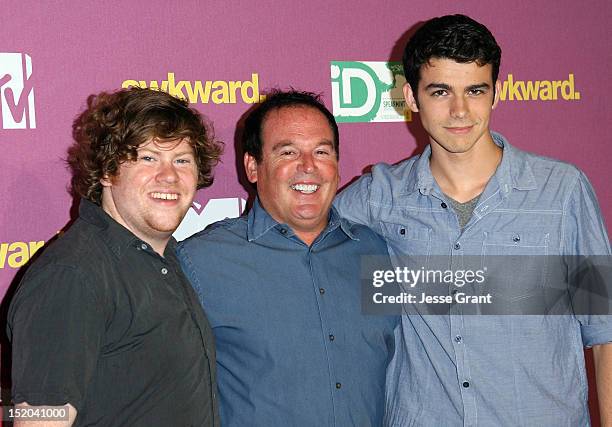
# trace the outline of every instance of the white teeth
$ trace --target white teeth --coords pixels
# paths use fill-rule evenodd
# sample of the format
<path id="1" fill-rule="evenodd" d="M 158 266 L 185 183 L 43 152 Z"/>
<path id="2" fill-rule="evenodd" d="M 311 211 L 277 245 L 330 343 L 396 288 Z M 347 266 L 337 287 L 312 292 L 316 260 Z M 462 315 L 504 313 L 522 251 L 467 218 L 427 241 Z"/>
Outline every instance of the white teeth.
<path id="1" fill-rule="evenodd" d="M 305 194 L 309 194 L 313 193 L 318 190 L 320 186 L 315 184 L 295 184 L 291 186 L 291 188 L 297 191 L 299 191 Z"/>
<path id="2" fill-rule="evenodd" d="M 152 193 L 152 197 L 155 199 L 172 200 L 177 200 L 178 198 L 178 194 L 172 193 L 166 193 L 154 192 L 156 193 Z"/>

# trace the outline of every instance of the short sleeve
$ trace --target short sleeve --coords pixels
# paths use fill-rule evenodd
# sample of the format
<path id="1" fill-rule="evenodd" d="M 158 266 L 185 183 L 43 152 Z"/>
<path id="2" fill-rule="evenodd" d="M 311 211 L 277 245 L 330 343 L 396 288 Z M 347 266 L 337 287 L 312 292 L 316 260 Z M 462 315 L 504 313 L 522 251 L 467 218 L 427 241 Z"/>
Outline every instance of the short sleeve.
<path id="1" fill-rule="evenodd" d="M 8 317 L 8 334 L 12 344 L 12 394 L 14 403 L 27 402 L 32 405 L 61 405 L 69 403 L 80 411 L 89 383 L 94 375 L 103 340 L 105 321 L 101 305 L 90 284 L 76 268 L 56 265 L 48 265 L 24 277 L 10 305 Z"/>

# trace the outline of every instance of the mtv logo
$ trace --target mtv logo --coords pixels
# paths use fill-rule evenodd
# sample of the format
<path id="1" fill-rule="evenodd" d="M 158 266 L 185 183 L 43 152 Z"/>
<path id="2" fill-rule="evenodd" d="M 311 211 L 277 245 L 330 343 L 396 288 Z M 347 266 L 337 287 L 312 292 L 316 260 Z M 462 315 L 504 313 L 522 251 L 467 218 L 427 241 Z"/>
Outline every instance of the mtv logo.
<path id="1" fill-rule="evenodd" d="M 32 74 L 32 61 L 30 55 L 19 53 L 0 53 L 0 113 L 2 128 L 7 129 L 32 129 L 36 128 L 36 121 L 34 103 L 34 91 L 31 78 Z"/>
<path id="2" fill-rule="evenodd" d="M 330 66 L 332 93 L 333 113 L 337 122 L 380 122 L 411 121 L 411 112 L 406 106 L 402 88 L 406 81 L 404 77 L 402 64 L 398 62 L 364 61 L 331 61 Z"/>
<path id="3" fill-rule="evenodd" d="M 239 198 L 222 198 L 220 199 L 210 199 L 204 208 L 198 202 L 193 202 L 185 217 L 173 235 L 176 240 L 180 241 L 202 230 L 211 223 L 228 218 L 232 218 L 240 216 L 246 207 L 246 200 Z"/>

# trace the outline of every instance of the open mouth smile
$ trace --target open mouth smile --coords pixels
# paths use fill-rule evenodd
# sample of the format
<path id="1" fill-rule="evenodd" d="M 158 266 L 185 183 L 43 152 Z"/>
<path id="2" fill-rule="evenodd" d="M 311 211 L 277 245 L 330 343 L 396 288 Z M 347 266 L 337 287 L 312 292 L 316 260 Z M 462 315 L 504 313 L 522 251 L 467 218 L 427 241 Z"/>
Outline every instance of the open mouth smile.
<path id="1" fill-rule="evenodd" d="M 293 190 L 298 191 L 304 194 L 311 194 L 317 191 L 320 187 L 320 185 L 314 184 L 294 184 L 290 186 Z"/>
<path id="2" fill-rule="evenodd" d="M 150 194 L 153 199 L 170 200 L 177 200 L 178 198 L 178 194 L 176 193 L 169 193 L 155 192 Z"/>

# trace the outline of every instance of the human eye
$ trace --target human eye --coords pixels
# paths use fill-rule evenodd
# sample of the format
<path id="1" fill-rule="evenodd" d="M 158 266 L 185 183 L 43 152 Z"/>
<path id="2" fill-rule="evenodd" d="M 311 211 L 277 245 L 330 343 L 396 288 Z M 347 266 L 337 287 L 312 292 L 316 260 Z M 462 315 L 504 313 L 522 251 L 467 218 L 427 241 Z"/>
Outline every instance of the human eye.
<path id="1" fill-rule="evenodd" d="M 279 154 L 285 157 L 295 155 L 295 150 L 291 149 L 282 149 Z"/>
<path id="2" fill-rule="evenodd" d="M 436 97 L 442 97 L 448 95 L 448 94 L 447 90 L 443 89 L 439 89 L 434 91 L 431 93 L 431 96 Z"/>
<path id="3" fill-rule="evenodd" d="M 475 89 L 471 89 L 468 91 L 468 95 L 473 96 L 478 96 L 482 95 L 486 93 L 486 90 L 481 88 L 473 88 Z"/>
<path id="4" fill-rule="evenodd" d="M 192 160 L 188 158 L 181 158 L 176 160 L 176 163 L 181 164 L 188 164 L 192 163 Z"/>
<path id="5" fill-rule="evenodd" d="M 327 156 L 331 155 L 332 151 L 330 148 L 318 148 L 315 152 L 315 154 L 323 156 Z"/>
<path id="6" fill-rule="evenodd" d="M 137 158 L 140 160 L 144 162 L 152 162 L 156 159 L 154 157 L 148 154 L 142 154 Z"/>

